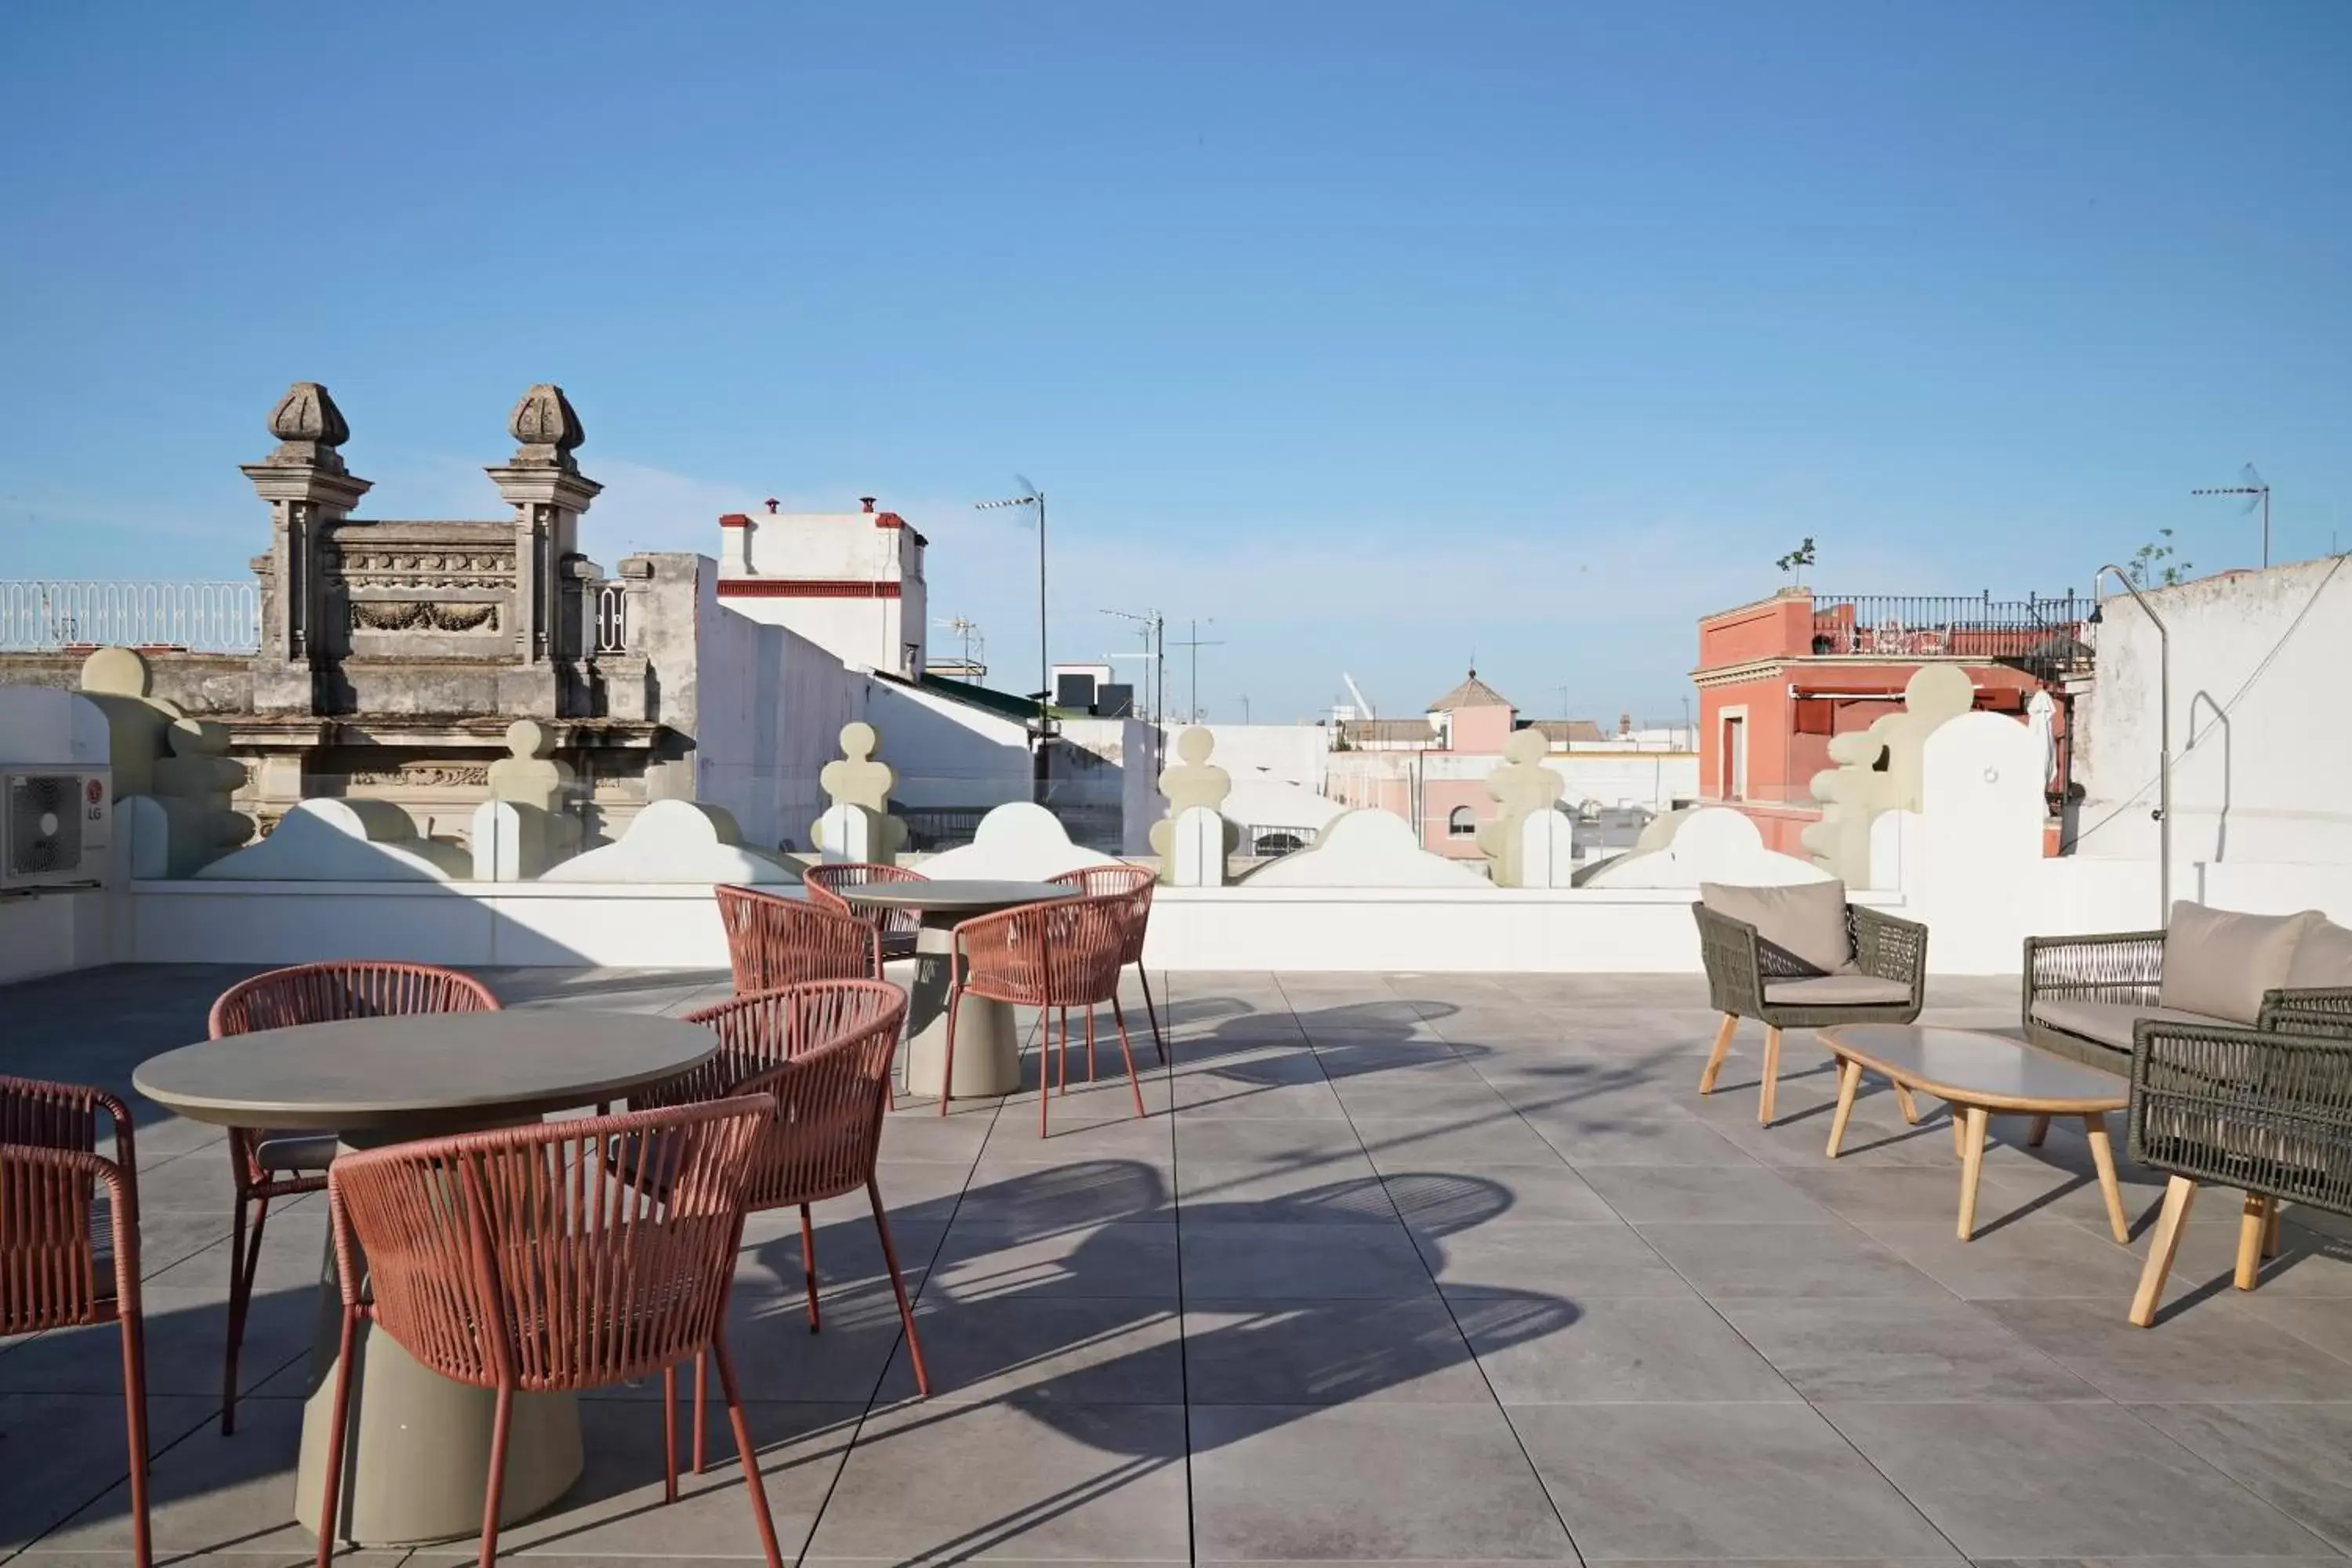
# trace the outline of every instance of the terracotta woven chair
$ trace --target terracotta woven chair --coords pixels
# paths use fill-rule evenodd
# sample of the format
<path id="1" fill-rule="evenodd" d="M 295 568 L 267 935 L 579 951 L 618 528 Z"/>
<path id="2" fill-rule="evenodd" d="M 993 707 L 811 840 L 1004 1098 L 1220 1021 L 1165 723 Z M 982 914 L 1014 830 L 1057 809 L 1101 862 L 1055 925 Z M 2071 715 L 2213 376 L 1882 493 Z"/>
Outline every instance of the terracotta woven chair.
<path id="1" fill-rule="evenodd" d="M 919 1341 L 876 1177 L 891 1065 L 908 1006 L 906 994 L 893 984 L 867 979 L 815 982 L 730 1000 L 684 1017 L 713 1028 L 723 1043 L 710 1062 L 633 1100 L 632 1108 L 748 1095 L 774 1096 L 780 1113 L 756 1149 L 746 1194 L 746 1212 L 799 1208 L 808 1324 L 813 1333 L 821 1327 L 811 1205 L 864 1188 L 867 1194 L 920 1393 L 929 1393 Z M 695 1384 L 693 1468 L 701 1469 L 706 1420 L 706 1380 L 698 1362 Z"/>
<path id="2" fill-rule="evenodd" d="M 714 889 L 728 942 L 734 990 L 742 995 L 818 980 L 878 978 L 881 973 L 881 944 L 879 930 L 857 919 L 807 900 L 787 898 L 747 887 L 722 884 Z"/>
<path id="3" fill-rule="evenodd" d="M 659 1374 L 674 1396 L 677 1365 L 709 1350 L 716 1363 L 767 1563 L 781 1568 L 780 1551 L 722 1331 L 741 1228 L 745 1175 L 775 1107 L 771 1099 L 749 1097 L 411 1142 L 343 1156 L 329 1171 L 329 1202 L 343 1306 L 316 1563 L 326 1568 L 333 1547 L 358 1326 L 367 1321 L 440 1376 L 497 1393 L 478 1561 L 486 1568 L 495 1557 L 511 1405 L 515 1394 L 584 1390 Z M 675 1501 L 677 1467 L 671 1399 L 665 1402 L 666 1500 Z M 632 1181 L 621 1172 L 653 1173 L 658 1182 Z"/>
<path id="4" fill-rule="evenodd" d="M 462 973 L 430 965 L 388 962 L 333 962 L 283 968 L 252 977 L 224 992 L 210 1009 L 209 1036 L 214 1039 L 257 1031 L 360 1017 L 496 1011 L 500 1004 L 484 985 Z M 227 1136 L 236 1191 L 231 1282 L 221 1425 L 224 1436 L 234 1432 L 241 1342 L 258 1266 L 264 1227 L 271 1202 L 326 1190 L 326 1170 L 334 1158 L 337 1142 L 332 1134 L 278 1135 L 263 1130 L 232 1129 Z"/>
<path id="5" fill-rule="evenodd" d="M 839 889 L 879 884 L 926 881 L 919 871 L 865 861 L 812 866 L 803 870 L 803 882 L 811 902 L 873 927 L 878 933 L 884 961 L 913 957 L 922 921 L 919 910 L 897 909 L 864 909 L 848 902 Z"/>
<path id="6" fill-rule="evenodd" d="M 1118 991 L 1132 900 L 1125 893 L 1027 905 L 965 921 L 955 928 L 954 974 L 948 1005 L 940 1115 L 947 1113 L 960 1003 L 966 994 L 1040 1009 L 1041 1016 L 1060 1014 L 1059 1088 L 1066 1092 L 1069 1034 L 1066 1009 L 1084 1009 L 1086 1052 L 1091 1068 L 1096 1044 L 1096 1008 L 1106 1001 L 1112 1008 L 1139 1119 L 1146 1114 Z M 1039 1067 L 1040 1134 L 1047 1130 L 1049 1071 L 1055 1055 L 1052 1026 L 1044 1027 Z"/>
<path id="7" fill-rule="evenodd" d="M 131 1123 L 123 1103 L 99 1089 L 0 1077 L 0 1338 L 113 1321 L 119 1328 L 122 1358 L 134 1562 L 141 1568 L 152 1563 L 147 1490 L 146 1383 L 140 1287 L 135 1152 Z M 102 1187 L 107 1196 L 110 1258 L 94 1243 L 92 1203 Z M 110 1122 L 116 1156 L 110 1161 L 95 1152 L 100 1118 Z M 26 1442 L 37 1446 L 40 1434 L 26 1430 Z"/>
<path id="8" fill-rule="evenodd" d="M 1167 1059 L 1164 1042 L 1150 987 L 1143 954 L 1157 874 L 1147 868 L 1127 864 L 1085 868 L 1047 879 L 1051 882 L 1073 887 L 1086 897 L 1122 895 L 1129 900 L 1129 926 L 1123 946 L 1122 963 L 1134 966 L 1139 981 L 1153 1037 L 1156 1057 L 1163 1065 Z"/>

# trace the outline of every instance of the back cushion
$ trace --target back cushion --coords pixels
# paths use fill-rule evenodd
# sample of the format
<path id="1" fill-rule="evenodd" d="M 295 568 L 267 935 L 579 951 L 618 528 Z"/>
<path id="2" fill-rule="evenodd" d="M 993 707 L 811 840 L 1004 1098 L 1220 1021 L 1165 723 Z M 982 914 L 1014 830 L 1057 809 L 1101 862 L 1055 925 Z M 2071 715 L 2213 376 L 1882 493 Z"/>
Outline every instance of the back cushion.
<path id="1" fill-rule="evenodd" d="M 1842 881 L 1830 881 L 1775 887 L 1744 887 L 1702 882 L 1701 901 L 1713 912 L 1754 926 L 1759 937 L 1826 973 L 1851 968 L 1853 956 L 1846 920 L 1846 890 Z"/>
<path id="2" fill-rule="evenodd" d="M 2162 1006 L 2251 1025 L 2257 1021 L 2264 992 L 2284 985 L 2299 944 L 2309 927 L 2321 918 L 2313 910 L 2287 916 L 2265 916 L 2214 910 L 2185 900 L 2175 903 L 2168 928 L 2159 1002 Z"/>
<path id="3" fill-rule="evenodd" d="M 2352 931 L 2322 919 L 2312 924 L 2297 945 L 2284 982 L 2286 987 L 2297 989 L 2352 988 Z"/>

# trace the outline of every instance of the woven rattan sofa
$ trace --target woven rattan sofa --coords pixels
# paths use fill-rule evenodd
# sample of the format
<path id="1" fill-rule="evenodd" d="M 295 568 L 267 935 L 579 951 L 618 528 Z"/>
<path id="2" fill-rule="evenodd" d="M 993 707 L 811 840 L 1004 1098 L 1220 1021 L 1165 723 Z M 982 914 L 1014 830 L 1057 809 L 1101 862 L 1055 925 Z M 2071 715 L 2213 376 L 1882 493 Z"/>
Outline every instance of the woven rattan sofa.
<path id="1" fill-rule="evenodd" d="M 1859 1023 L 1912 1023 L 1923 1007 L 1927 931 L 1925 926 L 1846 902 L 1843 883 L 1822 882 L 1786 888 L 1750 889 L 1705 883 L 1700 902 L 1693 903 L 1712 1006 L 1724 1016 L 1700 1080 L 1701 1094 L 1712 1092 L 1740 1017 L 1756 1019 L 1767 1026 L 1759 1110 L 1759 1123 L 1769 1125 L 1775 1113 L 1781 1030 Z M 1902 1097 L 1906 1120 L 1917 1116 L 1906 1095 Z"/>
<path id="2" fill-rule="evenodd" d="M 2328 923 L 2315 911 L 2283 918 L 2242 915 L 2185 901 L 2175 904 L 2169 930 L 2085 936 L 2027 938 L 2024 950 L 2023 1026 L 2031 1044 L 2084 1064 L 2121 1075 L 2131 1071 L 2136 1024 L 2147 1019 L 2194 1028 L 2216 1026 L 2299 1034 L 2352 1034 L 2352 930 Z"/>

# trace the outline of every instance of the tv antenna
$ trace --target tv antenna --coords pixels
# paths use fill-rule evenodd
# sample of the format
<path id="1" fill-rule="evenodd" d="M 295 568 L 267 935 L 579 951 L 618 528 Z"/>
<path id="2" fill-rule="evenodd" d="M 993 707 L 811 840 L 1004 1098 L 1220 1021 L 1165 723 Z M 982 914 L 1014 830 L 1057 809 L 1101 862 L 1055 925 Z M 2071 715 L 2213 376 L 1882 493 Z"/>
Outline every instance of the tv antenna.
<path id="1" fill-rule="evenodd" d="M 1135 623 L 1143 640 L 1144 649 L 1141 655 L 1110 656 L 1115 658 L 1143 658 L 1147 662 L 1144 684 L 1148 708 L 1155 729 L 1163 721 L 1165 618 L 1157 609 L 1136 612 L 1105 608 L 1099 612 Z"/>
<path id="2" fill-rule="evenodd" d="M 1176 645 L 1190 649 L 1190 672 L 1188 679 L 1188 697 L 1190 708 L 1188 722 L 1196 723 L 1201 722 L 1202 711 L 1198 699 L 1198 649 L 1204 646 L 1223 646 L 1223 639 L 1202 639 L 1197 636 L 1202 622 L 1197 618 L 1189 622 L 1191 635 L 1185 639 L 1177 639 Z M 1208 624 L 1214 625 L 1215 616 L 1207 617 Z"/>
<path id="3" fill-rule="evenodd" d="M 2251 513 L 2259 502 L 2263 518 L 2262 565 L 2266 569 L 2270 563 L 2271 543 L 2270 487 L 2252 463 L 2242 466 L 2239 483 L 2233 486 L 2191 489 L 2191 496 L 2242 496 L 2248 498 L 2241 515 Z"/>

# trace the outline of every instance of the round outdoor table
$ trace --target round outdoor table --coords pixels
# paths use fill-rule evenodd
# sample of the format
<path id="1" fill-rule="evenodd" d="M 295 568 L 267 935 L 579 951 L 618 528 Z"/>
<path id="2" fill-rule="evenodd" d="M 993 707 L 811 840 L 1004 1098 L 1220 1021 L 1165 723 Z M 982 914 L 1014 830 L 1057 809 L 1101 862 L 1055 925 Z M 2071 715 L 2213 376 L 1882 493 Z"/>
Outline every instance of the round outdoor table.
<path id="1" fill-rule="evenodd" d="M 132 1076 L 138 1092 L 190 1120 L 247 1129 L 334 1131 L 347 1149 L 537 1121 L 543 1113 L 607 1102 L 698 1066 L 717 1053 L 718 1037 L 707 1029 L 652 1015 L 565 1010 L 417 1015 L 348 1020 L 260 1031 L 191 1045 L 149 1059 Z M 468 1536 L 479 1531 L 495 1405 L 494 1392 L 463 1385 L 421 1367 L 391 1338 L 361 1326 L 361 1370 L 354 1383 L 340 1524 L 344 1538 L 367 1546 L 418 1544 Z M 524 1520 L 555 1501 L 579 1476 L 583 1460 L 577 1405 L 571 1394 L 520 1394 L 513 1403 L 501 1519 Z M 316 1531 L 342 1307 L 329 1242 L 295 1498 L 297 1518 Z"/>
<path id="2" fill-rule="evenodd" d="M 1971 1238 L 1989 1115 L 1995 1111 L 2032 1115 L 2035 1144 L 2053 1114 L 2078 1117 L 2083 1121 L 2116 1241 L 2126 1244 L 2129 1237 L 2104 1115 L 2128 1107 L 2128 1085 L 2117 1077 L 2065 1060 L 2002 1037 L 1951 1028 L 1886 1024 L 1853 1024 L 1820 1029 L 1820 1042 L 1840 1065 L 1839 1093 L 1826 1152 L 1836 1158 L 1864 1070 L 1877 1072 L 1897 1087 L 1944 1099 L 1952 1109 L 1956 1150 L 1963 1163 L 1957 1236 L 1964 1241 Z"/>
<path id="3" fill-rule="evenodd" d="M 953 928 L 963 921 L 1027 904 L 1080 896 L 1078 889 L 1055 883 L 1017 880 L 943 879 L 844 887 L 839 894 L 851 904 L 919 910 L 922 921 L 916 946 L 917 973 L 909 1002 L 908 1085 L 912 1093 L 938 1096 L 946 1053 L 946 1010 L 953 967 Z M 950 1098 L 992 1097 L 1013 1092 L 1020 1085 L 1017 1025 L 1009 1004 L 969 996 L 958 1007 L 958 1048 Z"/>

